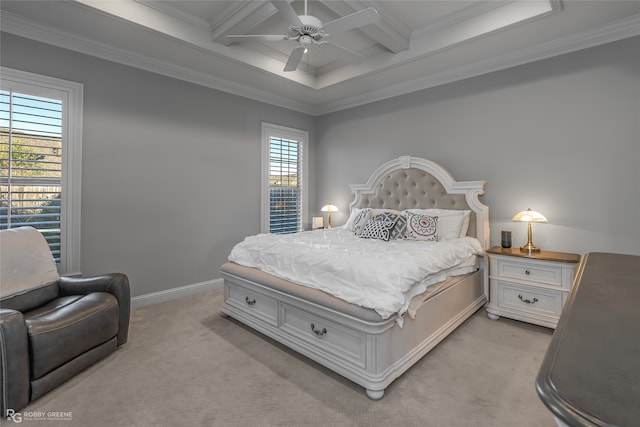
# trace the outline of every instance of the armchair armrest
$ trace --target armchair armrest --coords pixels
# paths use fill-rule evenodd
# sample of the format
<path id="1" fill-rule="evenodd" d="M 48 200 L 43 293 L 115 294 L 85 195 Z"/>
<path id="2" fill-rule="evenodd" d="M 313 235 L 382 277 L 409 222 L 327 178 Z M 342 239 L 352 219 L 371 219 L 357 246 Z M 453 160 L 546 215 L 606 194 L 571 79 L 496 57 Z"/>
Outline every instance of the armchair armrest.
<path id="1" fill-rule="evenodd" d="M 127 275 L 120 273 L 110 273 L 105 275 L 86 277 L 60 277 L 59 284 L 60 296 L 75 295 L 85 295 L 94 292 L 106 292 L 115 296 L 119 305 L 119 328 L 117 338 L 118 347 L 127 342 L 130 318 L 131 302 L 130 286 Z"/>
<path id="2" fill-rule="evenodd" d="M 7 309 L 0 309 L 0 407 L 2 419 L 7 416 L 7 410 L 10 409 L 17 412 L 29 403 L 30 383 L 29 377 L 30 365 L 27 330 L 22 313 L 18 311 Z"/>

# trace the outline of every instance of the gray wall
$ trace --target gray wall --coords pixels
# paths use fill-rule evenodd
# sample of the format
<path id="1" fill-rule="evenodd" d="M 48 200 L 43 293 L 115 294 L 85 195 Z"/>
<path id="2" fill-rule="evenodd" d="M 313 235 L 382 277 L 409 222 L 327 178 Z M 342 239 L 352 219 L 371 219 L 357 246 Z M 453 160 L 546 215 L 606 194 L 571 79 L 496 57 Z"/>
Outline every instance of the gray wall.
<path id="1" fill-rule="evenodd" d="M 351 197 L 347 183 L 364 183 L 379 165 L 401 155 L 425 157 L 443 165 L 459 180 L 487 180 L 486 193 L 482 200 L 490 207 L 492 243 L 499 244 L 500 229 L 512 229 L 517 246 L 526 243 L 526 225 L 509 220 L 515 213 L 530 207 L 543 213 L 550 222 L 546 224 L 534 224 L 534 242 L 543 249 L 581 253 L 600 251 L 640 254 L 640 166 L 640 38 L 636 37 L 574 53 L 322 116 L 318 119 L 316 163 L 318 183 L 318 204 L 331 200 L 342 209 L 334 218 L 337 224 L 345 221 Z"/>
<path id="2" fill-rule="evenodd" d="M 135 296 L 219 278 L 218 269 L 235 243 L 260 230 L 260 121 L 309 130 L 311 153 L 311 215 L 320 215 L 319 207 L 331 200 L 343 210 L 333 216 L 336 224 L 344 222 L 351 199 L 347 184 L 364 182 L 381 163 L 402 155 L 424 156 L 445 166 L 459 180 L 487 180 L 487 190 L 483 200 L 491 209 L 493 244 L 501 228 L 513 229 L 516 244 L 525 243 L 525 225 L 510 222 L 511 215 L 529 206 L 544 213 L 551 223 L 534 225 L 534 242 L 545 249 L 579 252 L 606 251 L 640 254 L 640 227 L 637 222 L 640 205 L 638 161 L 640 157 L 640 38 L 631 39 L 315 118 L 276 107 L 3 33 L 1 65 L 83 83 L 85 88 L 84 107 L 82 219 L 82 270 L 86 275 L 120 270 L 130 275 Z"/>
<path id="3" fill-rule="evenodd" d="M 84 83 L 84 102 L 81 263 L 83 274 L 123 271 L 130 276 L 134 296 L 207 281 L 220 277 L 218 271 L 233 245 L 246 236 L 260 232 L 260 149 L 261 121 L 307 130 L 310 134 L 310 150 L 313 157 L 314 118 L 309 116 L 114 63 L 2 33 L 2 66 Z M 310 192 L 313 199 L 315 189 L 311 185 Z"/>

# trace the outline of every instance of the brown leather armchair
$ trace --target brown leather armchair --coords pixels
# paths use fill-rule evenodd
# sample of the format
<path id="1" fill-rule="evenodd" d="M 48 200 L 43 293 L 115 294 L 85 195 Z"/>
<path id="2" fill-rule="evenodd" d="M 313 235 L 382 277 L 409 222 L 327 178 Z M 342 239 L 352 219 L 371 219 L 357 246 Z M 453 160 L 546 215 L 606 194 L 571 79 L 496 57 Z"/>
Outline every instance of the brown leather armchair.
<path id="1" fill-rule="evenodd" d="M 130 314 L 130 289 L 127 275 L 115 273 L 92 277 L 60 277 L 45 238 L 37 231 L 29 226 L 0 231 L 0 407 L 3 418 L 9 410 L 18 411 L 75 375 L 108 355 L 127 342 Z"/>

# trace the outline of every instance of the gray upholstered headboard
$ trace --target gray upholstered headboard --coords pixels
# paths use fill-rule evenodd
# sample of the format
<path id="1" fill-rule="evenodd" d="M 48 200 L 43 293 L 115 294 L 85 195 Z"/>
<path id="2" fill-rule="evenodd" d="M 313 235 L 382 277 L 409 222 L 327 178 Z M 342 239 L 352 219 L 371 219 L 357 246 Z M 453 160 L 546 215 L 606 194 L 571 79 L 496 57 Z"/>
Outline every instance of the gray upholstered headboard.
<path id="1" fill-rule="evenodd" d="M 351 204 L 350 208 L 384 208 L 400 210 L 414 208 L 434 208 L 464 210 L 471 210 L 471 215 L 469 227 L 467 234 L 477 238 L 486 250 L 489 246 L 489 228 L 488 207 L 481 203 L 478 198 L 484 191 L 485 181 L 458 182 L 441 166 L 429 160 L 407 156 L 403 156 L 386 163 L 377 169 L 372 175 L 366 184 L 355 184 L 350 186 L 354 196 L 354 200 Z"/>

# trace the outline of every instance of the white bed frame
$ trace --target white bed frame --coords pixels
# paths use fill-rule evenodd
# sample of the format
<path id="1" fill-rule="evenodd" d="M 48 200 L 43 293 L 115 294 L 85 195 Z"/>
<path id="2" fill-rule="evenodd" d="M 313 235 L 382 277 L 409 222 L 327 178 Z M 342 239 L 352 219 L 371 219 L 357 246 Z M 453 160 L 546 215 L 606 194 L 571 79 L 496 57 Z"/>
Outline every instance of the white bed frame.
<path id="1" fill-rule="evenodd" d="M 383 319 L 374 311 L 350 304 L 316 290 L 295 284 L 252 268 L 226 263 L 221 269 L 225 285 L 225 298 L 222 307 L 222 316 L 230 316 L 340 374 L 365 388 L 368 396 L 375 400 L 382 398 L 386 387 L 427 353 L 475 312 L 486 303 L 488 291 L 485 257 L 479 257 L 479 269 L 475 272 L 461 277 L 455 283 L 436 295 L 422 301 L 414 319 L 405 315 L 403 327 L 398 326 L 395 317 Z M 366 184 L 350 186 L 355 197 L 351 207 L 364 207 L 398 209 L 419 208 L 470 209 L 472 213 L 468 234 L 477 238 L 486 250 L 489 246 L 489 227 L 488 208 L 477 199 L 484 191 L 485 181 L 457 182 L 444 168 L 426 159 L 404 156 L 388 162 L 377 169 Z"/>

